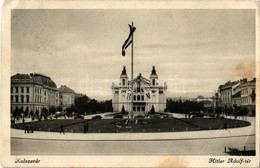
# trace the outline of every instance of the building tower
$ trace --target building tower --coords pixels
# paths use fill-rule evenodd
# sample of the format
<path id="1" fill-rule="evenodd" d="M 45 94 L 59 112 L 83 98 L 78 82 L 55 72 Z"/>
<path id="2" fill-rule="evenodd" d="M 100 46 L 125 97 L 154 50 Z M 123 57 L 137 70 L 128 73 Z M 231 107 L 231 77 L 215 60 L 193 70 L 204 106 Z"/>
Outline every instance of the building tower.
<path id="1" fill-rule="evenodd" d="M 155 69 L 155 67 L 154 65 L 150 76 L 151 87 L 152 86 L 157 86 L 157 82 L 158 76 Z"/>
<path id="2" fill-rule="evenodd" d="M 123 86 L 127 86 L 128 84 L 128 77 L 126 72 L 126 68 L 127 67 L 123 66 L 123 69 L 120 76 L 121 84 Z"/>

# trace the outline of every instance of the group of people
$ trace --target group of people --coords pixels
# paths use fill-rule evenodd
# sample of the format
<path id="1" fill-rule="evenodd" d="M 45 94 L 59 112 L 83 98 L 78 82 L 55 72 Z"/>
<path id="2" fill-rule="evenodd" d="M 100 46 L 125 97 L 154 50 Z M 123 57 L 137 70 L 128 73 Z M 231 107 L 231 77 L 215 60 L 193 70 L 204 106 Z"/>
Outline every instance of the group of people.
<path id="1" fill-rule="evenodd" d="M 28 125 L 25 126 L 25 132 L 23 133 L 34 133 L 34 129 L 33 126 L 32 126 L 28 124 Z"/>

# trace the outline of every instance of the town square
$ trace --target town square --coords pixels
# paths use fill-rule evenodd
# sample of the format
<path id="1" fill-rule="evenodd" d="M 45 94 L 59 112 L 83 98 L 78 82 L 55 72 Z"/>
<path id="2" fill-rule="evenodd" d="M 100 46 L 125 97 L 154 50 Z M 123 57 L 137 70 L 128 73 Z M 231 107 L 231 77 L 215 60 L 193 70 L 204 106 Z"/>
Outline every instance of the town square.
<path id="1" fill-rule="evenodd" d="M 13 156 L 55 155 L 68 156 L 137 155 L 151 156 L 156 155 L 199 156 L 256 156 L 257 143 L 256 136 L 257 117 L 259 112 L 256 107 L 258 98 L 257 87 L 255 40 L 255 11 L 243 9 L 236 10 L 164 9 L 126 9 L 122 10 L 112 9 L 81 9 L 77 10 L 65 9 L 48 10 L 14 9 L 11 14 L 11 50 L 10 99 L 10 151 Z"/>

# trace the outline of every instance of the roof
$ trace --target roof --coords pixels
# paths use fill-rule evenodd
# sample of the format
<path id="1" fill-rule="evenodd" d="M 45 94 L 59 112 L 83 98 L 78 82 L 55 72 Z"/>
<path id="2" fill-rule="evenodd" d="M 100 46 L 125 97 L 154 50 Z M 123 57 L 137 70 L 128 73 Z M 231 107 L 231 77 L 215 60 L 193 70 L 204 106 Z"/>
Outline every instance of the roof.
<path id="1" fill-rule="evenodd" d="M 59 87 L 58 89 L 60 93 L 74 93 L 76 92 L 65 85 L 61 85 L 60 89 Z"/>
<path id="2" fill-rule="evenodd" d="M 38 83 L 38 84 L 53 88 L 57 88 L 57 87 L 54 81 L 51 80 L 51 78 L 45 75 L 37 73 L 23 74 L 18 73 L 15 75 L 11 76 L 11 82 L 14 83 L 14 82 L 19 83 L 27 82 L 34 83 Z"/>
<path id="3" fill-rule="evenodd" d="M 138 83 L 142 82 L 146 84 L 150 85 L 150 80 L 142 76 L 140 72 L 139 76 L 138 76 L 132 80 Z"/>
<path id="4" fill-rule="evenodd" d="M 221 90 L 229 89 L 233 87 L 232 86 L 239 83 L 239 81 L 237 81 L 231 82 L 230 81 L 226 82 L 224 85 L 220 85 L 219 88 Z"/>

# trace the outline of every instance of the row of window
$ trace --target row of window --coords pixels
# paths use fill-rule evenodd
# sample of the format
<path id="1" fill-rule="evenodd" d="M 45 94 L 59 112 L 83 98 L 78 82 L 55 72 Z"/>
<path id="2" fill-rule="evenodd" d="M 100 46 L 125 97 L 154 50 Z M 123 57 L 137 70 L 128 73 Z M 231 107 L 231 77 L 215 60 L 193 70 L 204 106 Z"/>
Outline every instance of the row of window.
<path id="1" fill-rule="evenodd" d="M 145 107 L 143 106 L 139 106 L 135 107 L 134 105 L 133 110 L 134 111 L 145 111 Z"/>
<path id="2" fill-rule="evenodd" d="M 21 102 L 21 103 L 30 102 L 30 96 L 29 95 L 25 96 L 21 95 L 21 96 L 16 95 L 16 96 L 11 95 L 11 102 L 18 102 L 16 103 Z M 19 99 L 20 96 L 20 101 Z"/>
<path id="3" fill-rule="evenodd" d="M 25 96 L 23 95 L 20 96 L 16 95 L 15 96 L 11 95 L 11 102 L 14 103 L 26 103 L 30 102 L 30 96 L 28 95 Z M 36 94 L 34 101 L 35 102 L 42 102 L 42 97 L 37 95 Z M 47 100 L 45 96 L 44 99 L 44 103 L 47 103 Z M 56 99 L 56 104 L 58 104 L 58 99 Z"/>
<path id="4" fill-rule="evenodd" d="M 20 90 L 20 93 L 26 93 L 24 92 L 29 93 L 29 87 L 11 87 L 11 93 L 19 93 L 19 90 Z M 20 89 L 19 89 L 19 88 L 20 88 Z"/>
<path id="5" fill-rule="evenodd" d="M 234 99 L 233 104 L 240 105 L 240 100 L 235 100 Z"/>
<path id="6" fill-rule="evenodd" d="M 247 95 L 248 93 L 248 89 L 242 89 L 241 91 L 241 95 Z"/>
<path id="7" fill-rule="evenodd" d="M 138 95 L 136 96 L 135 94 L 133 100 L 134 98 L 134 102 L 135 100 L 140 101 L 140 100 L 144 101 L 144 95 L 140 95 L 142 96 Z"/>
<path id="8" fill-rule="evenodd" d="M 241 99 L 241 103 L 243 104 L 248 103 L 248 98 L 246 97 L 242 98 Z"/>

